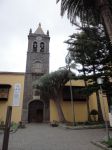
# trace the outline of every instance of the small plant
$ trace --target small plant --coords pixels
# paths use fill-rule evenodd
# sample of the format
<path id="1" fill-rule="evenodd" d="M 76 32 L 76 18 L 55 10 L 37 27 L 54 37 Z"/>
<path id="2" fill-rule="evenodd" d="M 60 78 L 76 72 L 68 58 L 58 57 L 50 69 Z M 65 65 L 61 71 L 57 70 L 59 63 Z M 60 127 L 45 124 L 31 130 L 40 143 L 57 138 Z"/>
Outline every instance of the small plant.
<path id="1" fill-rule="evenodd" d="M 5 124 L 4 121 L 1 121 L 0 124 L 2 126 L 6 125 Z"/>
<path id="2" fill-rule="evenodd" d="M 22 129 L 26 127 L 24 122 L 20 121 L 19 124 L 19 128 L 23 128 Z"/>
<path id="3" fill-rule="evenodd" d="M 93 118 L 95 122 L 97 121 L 98 111 L 94 109 L 92 109 L 90 113 L 90 114 Z"/>
<path id="4" fill-rule="evenodd" d="M 5 125 L 4 121 L 0 120 L 0 129 L 4 130 L 5 126 Z"/>
<path id="5" fill-rule="evenodd" d="M 83 125 L 93 125 L 93 123 L 89 121 L 87 121 L 83 123 L 85 124 Z"/>
<path id="6" fill-rule="evenodd" d="M 17 131 L 19 125 L 17 124 L 19 123 L 11 122 L 10 131 L 13 132 Z"/>
<path id="7" fill-rule="evenodd" d="M 57 127 L 58 126 L 58 122 L 54 120 L 53 121 L 51 124 L 52 127 Z"/>
<path id="8" fill-rule="evenodd" d="M 107 148 L 112 148 L 112 138 L 111 138 L 107 141 L 106 141 L 101 142 L 105 144 L 109 147 Z"/>

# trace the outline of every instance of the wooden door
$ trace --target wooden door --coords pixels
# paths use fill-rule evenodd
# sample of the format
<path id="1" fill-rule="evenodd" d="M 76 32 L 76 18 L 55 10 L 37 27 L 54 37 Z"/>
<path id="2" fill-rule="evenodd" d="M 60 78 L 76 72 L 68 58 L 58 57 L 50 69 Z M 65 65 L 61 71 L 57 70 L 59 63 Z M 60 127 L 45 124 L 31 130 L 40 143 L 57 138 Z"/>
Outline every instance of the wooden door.
<path id="1" fill-rule="evenodd" d="M 43 106 L 43 102 L 36 100 L 34 101 L 32 101 L 29 105 L 29 111 L 28 116 L 28 120 L 29 124 L 31 122 L 43 122 L 43 113 L 44 107 Z"/>

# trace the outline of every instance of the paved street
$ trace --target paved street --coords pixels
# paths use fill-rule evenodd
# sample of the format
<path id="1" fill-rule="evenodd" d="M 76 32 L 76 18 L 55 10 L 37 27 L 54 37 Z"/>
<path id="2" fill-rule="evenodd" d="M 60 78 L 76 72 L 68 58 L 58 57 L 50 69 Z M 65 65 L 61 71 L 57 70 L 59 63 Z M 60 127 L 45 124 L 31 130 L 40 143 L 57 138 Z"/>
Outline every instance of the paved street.
<path id="1" fill-rule="evenodd" d="M 94 140 L 98 140 L 105 136 L 105 130 L 103 129 L 99 129 L 77 130 L 73 130 L 56 127 L 50 127 L 49 125 L 45 124 L 31 124 L 27 125 L 27 128 L 23 129 L 19 129 L 16 133 L 10 134 L 9 150 L 101 150 L 101 149 L 91 144 L 90 141 Z M 0 145 L 2 145 L 3 134 L 0 134 Z"/>

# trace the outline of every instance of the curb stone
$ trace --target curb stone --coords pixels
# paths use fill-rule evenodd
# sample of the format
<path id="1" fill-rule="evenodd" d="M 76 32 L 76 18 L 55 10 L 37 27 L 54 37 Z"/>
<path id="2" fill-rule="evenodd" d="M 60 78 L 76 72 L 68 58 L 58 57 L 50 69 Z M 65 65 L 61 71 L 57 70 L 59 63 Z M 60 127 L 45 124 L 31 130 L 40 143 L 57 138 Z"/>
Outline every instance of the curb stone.
<path id="1" fill-rule="evenodd" d="M 61 124 L 59 124 L 59 127 L 67 129 L 77 130 L 88 129 L 100 129 L 105 127 L 97 126 L 98 125 L 87 126 L 83 125 L 85 126 L 74 126 L 74 127 Z"/>
<path id="2" fill-rule="evenodd" d="M 90 142 L 98 147 L 102 148 L 104 150 L 112 150 L 112 148 L 107 148 L 107 146 L 103 144 L 99 141 L 92 141 Z"/>

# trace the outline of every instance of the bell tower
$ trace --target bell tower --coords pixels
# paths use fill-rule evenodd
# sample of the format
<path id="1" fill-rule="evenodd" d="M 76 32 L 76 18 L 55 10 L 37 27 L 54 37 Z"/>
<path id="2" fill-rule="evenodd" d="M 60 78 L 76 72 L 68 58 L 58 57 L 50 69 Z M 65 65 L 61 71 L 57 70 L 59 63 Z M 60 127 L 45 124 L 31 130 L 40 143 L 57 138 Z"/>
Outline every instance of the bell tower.
<path id="1" fill-rule="evenodd" d="M 46 102 L 46 100 L 41 99 L 39 91 L 39 89 L 35 89 L 32 84 L 42 76 L 47 73 L 49 73 L 49 43 L 50 39 L 49 35 L 49 31 L 45 34 L 42 29 L 40 22 L 39 25 L 37 29 L 34 33 L 32 33 L 32 29 L 30 29 L 28 37 L 28 49 L 27 54 L 26 69 L 24 87 L 24 91 L 23 104 L 22 121 L 27 122 L 39 122 L 39 117 L 42 123 L 44 121 L 49 121 L 49 102 Z M 30 107 L 31 105 L 31 109 Z"/>

